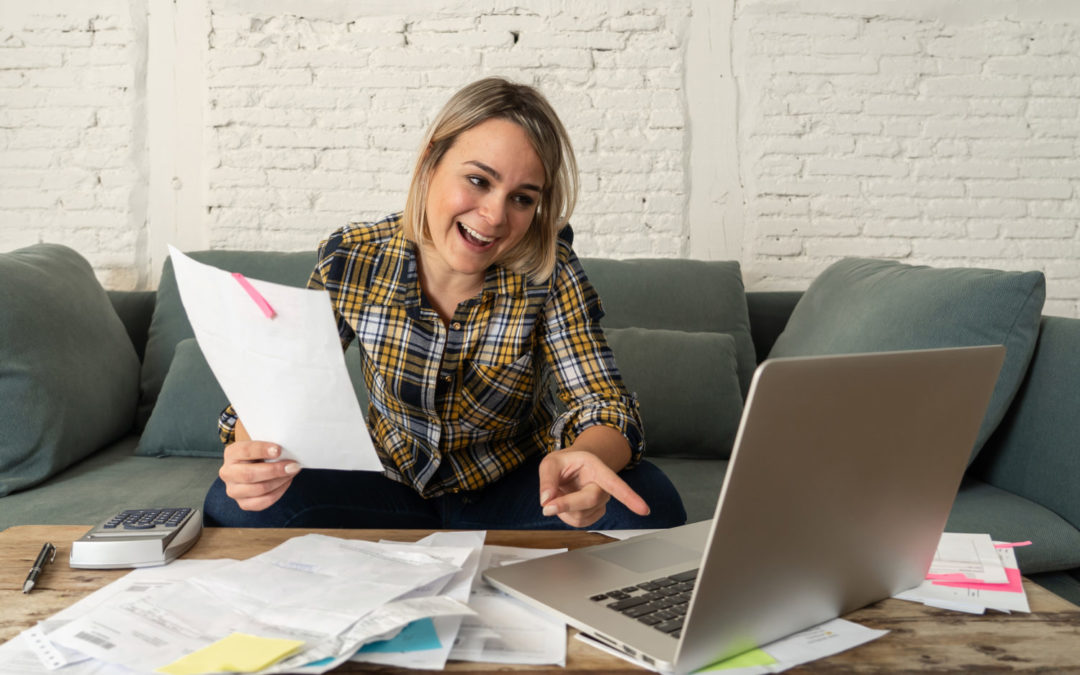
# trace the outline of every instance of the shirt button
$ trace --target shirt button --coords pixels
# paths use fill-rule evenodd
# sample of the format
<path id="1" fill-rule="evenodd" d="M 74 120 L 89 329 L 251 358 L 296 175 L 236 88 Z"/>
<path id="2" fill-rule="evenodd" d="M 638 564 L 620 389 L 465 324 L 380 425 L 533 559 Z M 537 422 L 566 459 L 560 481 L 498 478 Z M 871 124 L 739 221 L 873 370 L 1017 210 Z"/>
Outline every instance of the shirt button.
<path id="1" fill-rule="evenodd" d="M 443 381 L 449 384 L 452 380 L 452 376 L 448 374 L 442 376 Z"/>
<path id="2" fill-rule="evenodd" d="M 459 322 L 453 322 L 452 327 L 455 330 L 461 330 L 462 326 L 463 325 Z"/>

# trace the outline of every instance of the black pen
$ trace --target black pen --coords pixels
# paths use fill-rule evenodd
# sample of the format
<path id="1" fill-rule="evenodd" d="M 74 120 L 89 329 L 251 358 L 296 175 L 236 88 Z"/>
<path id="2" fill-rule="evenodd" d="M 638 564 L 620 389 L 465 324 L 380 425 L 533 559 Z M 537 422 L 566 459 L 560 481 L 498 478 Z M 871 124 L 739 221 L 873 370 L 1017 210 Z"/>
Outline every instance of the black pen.
<path id="1" fill-rule="evenodd" d="M 23 593 L 28 593 L 34 586 L 46 562 L 51 562 L 55 557 L 56 550 L 53 544 L 46 542 L 39 553 L 28 575 L 23 587 Z"/>

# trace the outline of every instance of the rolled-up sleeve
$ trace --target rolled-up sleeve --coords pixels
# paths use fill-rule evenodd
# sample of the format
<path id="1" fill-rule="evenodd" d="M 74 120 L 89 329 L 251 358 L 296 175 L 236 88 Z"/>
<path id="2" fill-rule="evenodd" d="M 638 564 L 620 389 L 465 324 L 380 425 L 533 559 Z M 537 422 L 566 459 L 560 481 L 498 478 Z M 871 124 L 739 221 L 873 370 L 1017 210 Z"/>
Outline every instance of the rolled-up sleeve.
<path id="1" fill-rule="evenodd" d="M 551 433 L 557 449 L 570 445 L 586 429 L 595 425 L 604 425 L 620 431 L 629 443 L 632 455 L 630 465 L 639 463 L 644 451 L 644 437 L 637 401 L 626 389 L 600 324 L 604 312 L 598 295 L 586 276 L 575 254 L 567 246 L 560 254 L 553 281 L 553 287 L 543 314 L 541 348 L 553 375 L 557 394 L 568 409 L 553 422 Z"/>

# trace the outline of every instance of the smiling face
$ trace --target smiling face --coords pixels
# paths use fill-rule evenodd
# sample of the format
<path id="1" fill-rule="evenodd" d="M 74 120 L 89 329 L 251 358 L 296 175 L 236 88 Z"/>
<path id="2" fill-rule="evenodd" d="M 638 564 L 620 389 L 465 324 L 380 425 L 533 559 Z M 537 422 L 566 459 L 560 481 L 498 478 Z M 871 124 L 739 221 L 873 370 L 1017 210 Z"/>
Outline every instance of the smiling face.
<path id="1" fill-rule="evenodd" d="M 431 240 L 420 247 L 422 274 L 427 283 L 479 289 L 488 268 L 499 261 L 523 239 L 533 221 L 544 184 L 544 167 L 523 129 L 515 123 L 504 119 L 491 118 L 460 134 L 435 167 L 430 178 L 425 213 Z"/>

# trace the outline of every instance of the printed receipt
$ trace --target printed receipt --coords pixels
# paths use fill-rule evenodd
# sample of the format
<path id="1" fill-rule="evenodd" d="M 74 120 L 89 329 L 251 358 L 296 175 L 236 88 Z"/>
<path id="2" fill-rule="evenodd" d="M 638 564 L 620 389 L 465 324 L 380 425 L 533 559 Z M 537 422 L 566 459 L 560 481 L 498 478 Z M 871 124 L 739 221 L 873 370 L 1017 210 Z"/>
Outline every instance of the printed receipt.
<path id="1" fill-rule="evenodd" d="M 198 343 L 210 367 L 252 438 L 277 443 L 282 449 L 282 458 L 296 460 L 302 467 L 347 470 L 383 471 L 344 363 L 344 356 L 327 292 L 297 288 L 256 280 L 242 284 L 228 272 L 198 262 L 169 246 L 182 302 Z M 255 300 L 252 289 L 273 309 L 271 318 Z"/>

